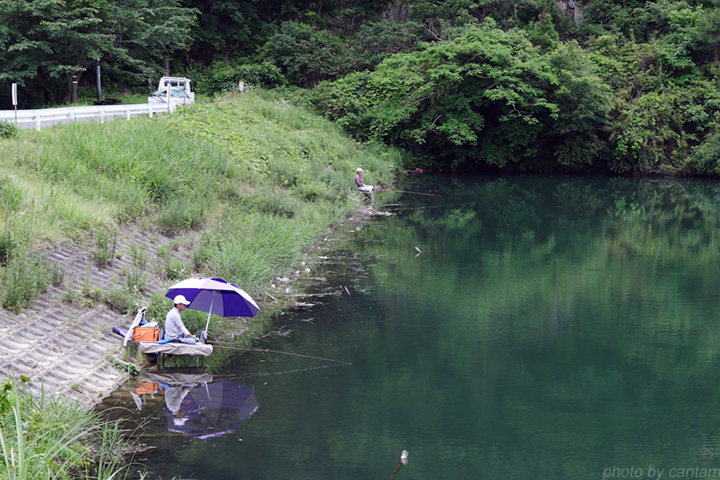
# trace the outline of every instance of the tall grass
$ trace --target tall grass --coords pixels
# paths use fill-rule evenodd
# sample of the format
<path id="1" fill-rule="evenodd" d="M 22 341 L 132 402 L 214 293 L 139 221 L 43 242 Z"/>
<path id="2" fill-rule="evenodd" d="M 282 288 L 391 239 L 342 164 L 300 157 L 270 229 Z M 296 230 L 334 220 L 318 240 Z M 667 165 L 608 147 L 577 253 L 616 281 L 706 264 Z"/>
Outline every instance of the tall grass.
<path id="1" fill-rule="evenodd" d="M 113 121 L 104 124 L 86 123 L 21 133 L 15 140 L 0 140 L 0 171 L 14 173 L 0 182 L 0 207 L 12 218 L 27 218 L 28 246 L 69 238 L 87 237 L 90 232 L 117 230 L 123 222 L 152 222 L 163 230 L 176 233 L 203 229 L 203 239 L 194 256 L 193 265 L 180 266 L 170 257 L 162 258 L 167 276 L 198 273 L 225 277 L 255 294 L 275 276 L 281 275 L 299 261 L 303 253 L 328 226 L 358 207 L 347 195 L 354 190 L 355 169 L 362 165 L 367 183 L 390 181 L 401 160 L 397 152 L 366 149 L 348 138 L 332 123 L 291 104 L 272 92 L 254 91 L 220 97 L 214 103 L 198 104 L 178 110 L 174 115 Z"/>
<path id="2" fill-rule="evenodd" d="M 127 444 L 122 431 L 117 423 L 102 421 L 96 413 L 88 412 L 82 407 L 65 400 L 43 397 L 36 401 L 18 391 L 8 379 L 3 386 L 0 428 L 0 446 L 3 458 L 0 462 L 0 477 L 11 480 L 50 479 L 66 480 L 82 478 L 108 480 L 119 477 L 126 463 L 124 458 Z"/>

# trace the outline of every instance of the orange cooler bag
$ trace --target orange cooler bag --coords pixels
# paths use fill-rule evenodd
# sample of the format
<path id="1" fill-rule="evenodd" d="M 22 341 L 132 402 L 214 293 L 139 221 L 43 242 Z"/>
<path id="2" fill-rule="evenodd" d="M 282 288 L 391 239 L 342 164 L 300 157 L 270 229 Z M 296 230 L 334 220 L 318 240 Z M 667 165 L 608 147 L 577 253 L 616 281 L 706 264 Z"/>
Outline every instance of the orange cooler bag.
<path id="1" fill-rule="evenodd" d="M 152 394 L 156 392 L 159 388 L 159 383 L 153 382 L 141 381 L 138 387 L 134 391 L 135 393 L 140 394 Z"/>
<path id="2" fill-rule="evenodd" d="M 132 339 L 137 342 L 157 342 L 159 338 L 160 329 L 155 326 L 153 327 L 135 327 Z"/>

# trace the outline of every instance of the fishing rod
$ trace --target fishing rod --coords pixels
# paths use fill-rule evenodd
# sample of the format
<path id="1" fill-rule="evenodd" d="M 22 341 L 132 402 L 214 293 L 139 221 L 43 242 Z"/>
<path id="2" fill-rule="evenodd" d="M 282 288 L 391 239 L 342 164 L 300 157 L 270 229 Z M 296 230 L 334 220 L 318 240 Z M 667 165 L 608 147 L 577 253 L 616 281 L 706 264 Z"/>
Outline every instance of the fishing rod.
<path id="1" fill-rule="evenodd" d="M 402 193 L 419 195 L 430 196 L 439 197 L 444 195 L 427 193 L 411 191 L 398 190 L 384 189 L 378 189 L 378 191 L 384 191 L 396 193 Z"/>
<path id="2" fill-rule="evenodd" d="M 244 380 L 255 377 L 263 377 L 274 376 L 320 370 L 345 366 L 339 364 L 337 365 L 323 365 L 315 367 L 287 370 L 276 372 L 266 372 L 242 374 L 217 374 L 213 375 L 213 379 L 219 378 L 220 379 L 244 381 Z"/>
<path id="3" fill-rule="evenodd" d="M 261 353 L 275 353 L 317 360 L 333 362 L 346 365 L 351 365 L 350 362 L 322 357 L 308 355 L 262 348 L 241 346 L 232 346 L 220 344 L 212 344 L 214 348 L 220 348 L 232 350 L 256 352 Z"/>

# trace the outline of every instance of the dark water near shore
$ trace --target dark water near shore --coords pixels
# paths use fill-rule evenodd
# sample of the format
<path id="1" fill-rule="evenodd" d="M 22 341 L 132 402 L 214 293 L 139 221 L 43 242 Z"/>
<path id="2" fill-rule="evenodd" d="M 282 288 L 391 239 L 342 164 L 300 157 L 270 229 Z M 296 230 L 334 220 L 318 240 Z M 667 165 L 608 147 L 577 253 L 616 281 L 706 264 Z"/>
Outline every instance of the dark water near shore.
<path id="1" fill-rule="evenodd" d="M 338 261 L 324 260 L 311 275 L 325 275 L 333 295 L 314 299 L 320 304 L 283 315 L 276 326 L 292 330 L 291 336 L 266 338 L 258 346 L 347 361 L 348 365 L 274 354 L 240 353 L 225 367 L 209 376 L 181 377 L 187 391 L 178 423 L 168 412 L 162 378 L 146 382 L 144 396 L 136 379 L 103 404 L 127 406 L 129 418 L 146 422 L 144 442 L 156 448 L 143 454 L 154 478 L 239 479 L 387 479 L 404 448 L 409 451 L 409 464 L 399 471 L 395 479 L 549 479 L 658 478 L 661 469 L 665 478 L 720 478 L 720 216 L 720 182 L 586 178 L 475 178 L 418 177 L 397 188 L 433 195 L 404 194 L 384 210 L 394 214 L 347 226 L 353 241 Z M 223 398 L 223 387 L 228 396 L 245 396 L 241 407 Z M 139 411 L 130 392 L 146 403 Z"/>

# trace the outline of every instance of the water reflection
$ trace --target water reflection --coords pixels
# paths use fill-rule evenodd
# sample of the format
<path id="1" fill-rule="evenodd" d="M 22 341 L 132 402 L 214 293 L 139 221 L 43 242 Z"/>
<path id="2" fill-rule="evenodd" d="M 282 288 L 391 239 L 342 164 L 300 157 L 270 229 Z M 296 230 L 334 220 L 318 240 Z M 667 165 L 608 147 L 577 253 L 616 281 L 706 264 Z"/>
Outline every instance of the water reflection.
<path id="1" fill-rule="evenodd" d="M 233 433 L 236 429 L 258 409 L 258 403 L 253 388 L 247 385 L 235 383 L 227 380 L 213 381 L 213 376 L 206 372 L 190 372 L 167 371 L 163 372 L 143 373 L 136 387 L 129 392 L 139 412 L 145 409 L 149 401 L 156 404 L 150 411 L 157 411 L 160 397 L 164 399 L 164 410 L 168 431 L 182 434 L 205 440 Z"/>
<path id="2" fill-rule="evenodd" d="M 252 388 L 246 385 L 237 384 L 229 381 L 220 381 L 202 385 L 196 388 L 185 384 L 169 386 L 165 389 L 166 414 L 169 431 L 184 433 L 202 439 L 217 437 L 232 433 L 259 408 Z"/>
<path id="3" fill-rule="evenodd" d="M 361 230 L 350 230 L 356 242 L 348 254 L 332 253 L 314 275 L 327 277 L 327 289 L 339 294 L 325 296 L 315 307 L 291 312 L 278 319 L 293 335 L 262 339 L 262 347 L 351 362 L 343 368 L 319 368 L 313 359 L 248 352 L 231 359 L 213 377 L 250 383 L 263 407 L 232 434 L 201 442 L 188 434 L 168 432 L 164 389 L 144 396 L 148 404 L 137 414 L 154 421 L 146 430 L 154 479 L 178 476 L 218 480 L 263 479 L 321 480 L 387 478 L 401 450 L 408 449 L 412 461 L 397 474 L 397 479 L 557 479 L 602 478 L 607 469 L 640 466 L 671 470 L 720 467 L 720 387 L 717 380 L 720 362 L 720 204 L 720 182 L 538 177 L 434 179 L 401 188 L 435 195 L 408 195 L 398 200 L 395 215 L 371 219 Z M 114 397 L 132 406 L 130 395 L 121 391 Z M 199 382 L 180 403 L 203 388 Z"/>

